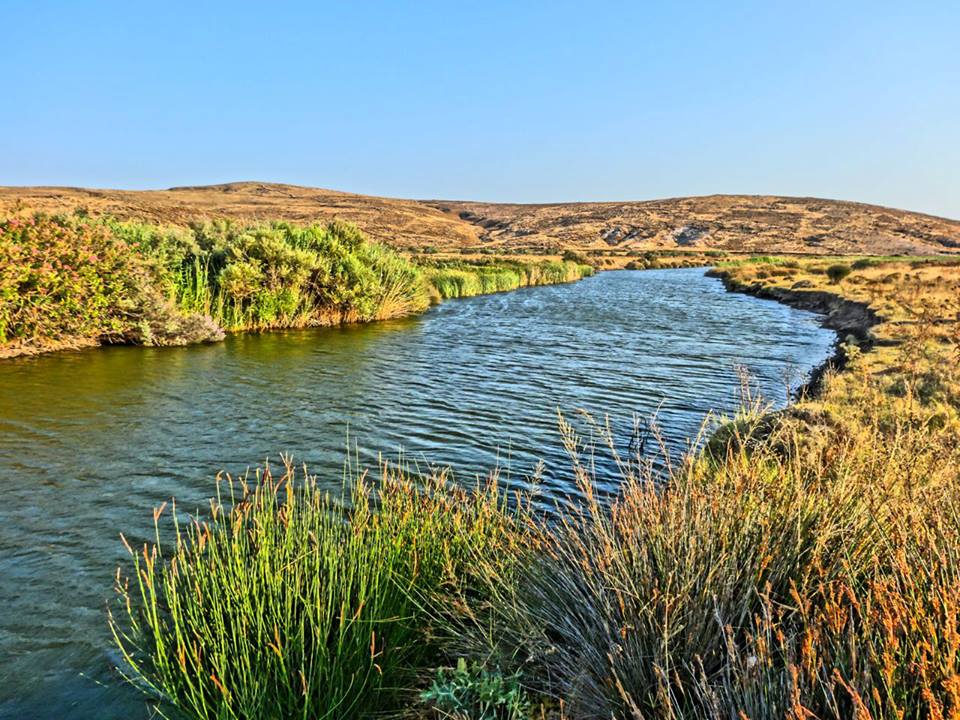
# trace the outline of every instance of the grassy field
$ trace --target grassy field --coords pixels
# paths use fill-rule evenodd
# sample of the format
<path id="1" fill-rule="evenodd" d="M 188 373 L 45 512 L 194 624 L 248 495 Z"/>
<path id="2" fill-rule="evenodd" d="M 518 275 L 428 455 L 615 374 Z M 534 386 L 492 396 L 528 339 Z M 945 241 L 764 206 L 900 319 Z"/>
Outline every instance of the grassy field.
<path id="1" fill-rule="evenodd" d="M 283 222 L 243 225 L 222 221 L 184 227 L 90 218 L 83 215 L 14 217 L 0 223 L 0 358 L 51 350 L 106 344 L 179 345 L 223 339 L 224 332 L 324 326 L 399 317 L 420 313 L 435 301 L 533 285 L 573 281 L 593 272 L 588 264 L 552 259 L 499 260 L 493 259 L 421 266 L 384 245 L 371 242 L 354 226 L 337 221 L 326 225 L 296 225 Z"/>
<path id="2" fill-rule="evenodd" d="M 506 718 L 865 719 L 960 718 L 960 265 L 950 259 L 850 258 L 756 258 L 727 263 L 718 270 L 731 288 L 823 311 L 843 331 L 837 366 L 823 375 L 815 392 L 776 414 L 745 392 L 743 411 L 714 428 L 702 452 L 669 464 L 666 477 L 653 471 L 650 458 L 618 456 L 601 422 L 588 446 L 560 419 L 560 433 L 585 502 L 543 513 L 523 495 L 503 497 L 493 476 L 471 493 L 449 486 L 444 477 L 413 477 L 385 467 L 378 482 L 360 479 L 346 504 L 326 496 L 294 469 L 228 484 L 234 494 L 215 501 L 209 514 L 188 526 L 161 512 L 156 546 L 132 549 L 132 565 L 118 574 L 118 603 L 111 619 L 128 675 L 169 711 L 195 718 L 340 717 Z M 594 493 L 593 458 L 611 454 L 620 469 L 623 491 L 611 504 Z"/>

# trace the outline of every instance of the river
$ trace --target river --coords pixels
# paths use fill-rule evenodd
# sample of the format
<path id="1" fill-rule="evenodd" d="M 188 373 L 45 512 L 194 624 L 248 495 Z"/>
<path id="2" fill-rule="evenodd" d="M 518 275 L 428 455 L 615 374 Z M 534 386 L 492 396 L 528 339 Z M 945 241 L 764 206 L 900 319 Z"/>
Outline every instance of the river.
<path id="1" fill-rule="evenodd" d="M 152 508 L 174 495 L 182 509 L 204 505 L 219 469 L 236 473 L 286 451 L 338 485 L 348 447 L 362 464 L 376 465 L 377 452 L 422 467 L 450 465 L 461 482 L 499 465 L 508 484 L 524 484 L 540 459 L 547 464 L 541 492 L 546 500 L 571 492 L 556 429 L 556 409 L 608 414 L 618 435 L 627 442 L 633 416 L 648 417 L 656 411 L 662 432 L 676 452 L 685 448 L 709 412 L 732 412 L 739 403 L 737 365 L 746 366 L 764 397 L 777 407 L 830 352 L 835 335 L 819 326 L 817 316 L 769 301 L 728 292 L 701 269 L 605 272 L 576 284 L 536 288 L 443 303 L 418 318 L 339 328 L 230 336 L 224 343 L 183 348 L 117 347 L 0 362 L 0 718 L 146 718 L 151 715 L 142 695 L 118 679 L 105 617 L 115 569 L 126 558 L 118 533 L 136 541 L 148 538 Z"/>

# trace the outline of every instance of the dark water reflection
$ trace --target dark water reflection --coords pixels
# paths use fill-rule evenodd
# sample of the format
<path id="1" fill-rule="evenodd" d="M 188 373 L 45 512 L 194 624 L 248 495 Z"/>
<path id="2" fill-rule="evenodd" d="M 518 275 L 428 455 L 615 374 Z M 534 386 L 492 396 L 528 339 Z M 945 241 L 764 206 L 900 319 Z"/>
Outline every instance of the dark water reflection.
<path id="1" fill-rule="evenodd" d="M 338 329 L 236 336 L 219 345 L 169 349 L 117 348 L 0 362 L 0 718 L 144 718 L 149 715 L 141 697 L 116 679 L 104 615 L 115 566 L 124 559 L 117 532 L 143 539 L 151 523 L 150 509 L 175 494 L 182 508 L 203 505 L 219 469 L 235 472 L 286 451 L 339 484 L 349 431 L 364 462 L 375 462 L 377 450 L 425 466 L 452 464 L 460 478 L 501 465 L 512 483 L 522 483 L 541 458 L 548 468 L 543 490 L 547 496 L 570 492 L 556 431 L 556 408 L 607 413 L 626 442 L 634 413 L 647 417 L 659 407 L 659 423 L 677 449 L 695 435 L 707 410 L 732 411 L 738 402 L 736 365 L 747 365 L 767 398 L 783 405 L 787 388 L 827 356 L 834 336 L 818 326 L 814 316 L 766 301 L 729 293 L 699 270 L 606 273 L 575 285 L 534 289 L 443 304 L 417 319 Z"/>

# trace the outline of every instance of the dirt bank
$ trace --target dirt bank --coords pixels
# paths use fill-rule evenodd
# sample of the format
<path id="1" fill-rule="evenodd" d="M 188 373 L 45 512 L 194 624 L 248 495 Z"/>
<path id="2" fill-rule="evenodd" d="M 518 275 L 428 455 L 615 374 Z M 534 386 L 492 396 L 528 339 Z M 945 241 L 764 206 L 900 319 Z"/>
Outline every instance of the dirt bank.
<path id="1" fill-rule="evenodd" d="M 797 396 L 815 395 L 819 390 L 826 371 L 843 369 L 847 358 L 844 348 L 850 336 L 862 350 L 870 350 L 877 341 L 870 329 L 885 321 L 868 304 L 847 299 L 827 291 L 798 288 L 772 287 L 758 283 L 745 283 L 736 279 L 727 271 L 721 268 L 711 268 L 706 274 L 721 280 L 728 291 L 752 295 L 756 297 L 775 300 L 789 306 L 819 314 L 822 326 L 837 333 L 833 351 L 826 361 L 811 372 L 810 380 L 797 390 Z"/>

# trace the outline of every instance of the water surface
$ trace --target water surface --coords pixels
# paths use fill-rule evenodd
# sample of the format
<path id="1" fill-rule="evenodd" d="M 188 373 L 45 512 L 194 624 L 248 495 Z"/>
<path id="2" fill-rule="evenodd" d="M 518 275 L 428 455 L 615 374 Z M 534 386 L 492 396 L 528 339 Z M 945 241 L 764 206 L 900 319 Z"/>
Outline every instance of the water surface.
<path id="1" fill-rule="evenodd" d="M 222 344 L 167 349 L 113 348 L 0 362 L 0 718 L 146 718 L 151 715 L 140 694 L 118 681 L 104 616 L 115 569 L 126 558 L 117 533 L 142 541 L 151 527 L 151 508 L 175 494 L 182 508 L 203 505 L 219 469 L 238 472 L 285 451 L 339 483 L 348 435 L 364 462 L 374 462 L 378 450 L 422 465 L 452 465 L 461 479 L 500 465 L 512 483 L 523 483 L 542 458 L 548 466 L 543 491 L 548 498 L 570 492 L 556 432 L 556 409 L 607 414 L 626 438 L 634 414 L 645 417 L 656 411 L 664 432 L 676 449 L 695 435 L 707 411 L 731 412 L 738 403 L 737 365 L 747 366 L 766 397 L 776 404 L 829 354 L 834 335 L 820 328 L 814 315 L 724 290 L 720 282 L 694 270 L 603 273 L 583 282 L 444 303 L 416 319 L 334 329 L 231 336 Z"/>

